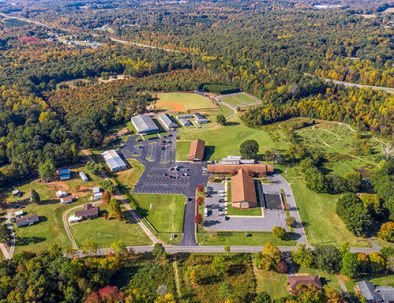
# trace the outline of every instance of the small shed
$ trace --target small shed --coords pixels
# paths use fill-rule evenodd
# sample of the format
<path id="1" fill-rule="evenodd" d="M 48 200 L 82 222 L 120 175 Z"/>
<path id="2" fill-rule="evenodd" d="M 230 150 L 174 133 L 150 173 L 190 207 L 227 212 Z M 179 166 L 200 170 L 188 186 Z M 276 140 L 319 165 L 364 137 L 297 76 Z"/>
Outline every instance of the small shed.
<path id="1" fill-rule="evenodd" d="M 12 193 L 13 196 L 20 196 L 21 194 L 21 192 L 20 191 L 16 189 L 17 190 L 13 190 Z"/>
<path id="2" fill-rule="evenodd" d="M 64 191 L 60 190 L 59 190 L 55 192 L 57 193 L 56 194 L 57 198 L 62 198 L 68 196 L 68 193 Z"/>
<path id="3" fill-rule="evenodd" d="M 14 213 L 15 217 L 18 217 L 23 216 L 24 212 L 21 210 L 22 211 L 17 211 Z"/>
<path id="4" fill-rule="evenodd" d="M 82 172 L 79 172 L 79 175 L 81 179 L 85 182 L 88 182 L 89 180 L 87 176 L 84 172 L 80 171 Z"/>
<path id="5" fill-rule="evenodd" d="M 68 197 L 61 198 L 60 201 L 61 204 L 69 204 L 73 202 L 74 200 L 72 196 L 68 196 Z"/>
<path id="6" fill-rule="evenodd" d="M 58 171 L 59 179 L 63 181 L 64 180 L 69 180 L 71 177 L 71 170 L 67 168 L 65 169 L 59 169 Z"/>
<path id="7" fill-rule="evenodd" d="M 97 200 L 103 199 L 102 198 L 103 193 L 101 191 L 99 187 L 93 187 L 93 199 L 94 201 Z"/>

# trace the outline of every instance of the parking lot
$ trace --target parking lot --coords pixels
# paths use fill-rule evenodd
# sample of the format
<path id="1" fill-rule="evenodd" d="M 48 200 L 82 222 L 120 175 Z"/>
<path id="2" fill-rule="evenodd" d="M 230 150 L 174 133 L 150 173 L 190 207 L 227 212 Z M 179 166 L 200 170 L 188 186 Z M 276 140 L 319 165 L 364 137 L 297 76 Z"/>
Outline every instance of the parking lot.
<path id="1" fill-rule="evenodd" d="M 135 187 L 133 192 L 146 193 L 177 193 L 184 194 L 188 196 L 194 196 L 195 190 L 197 184 L 206 184 L 207 180 L 207 176 L 203 170 L 206 166 L 201 163 L 175 163 L 176 141 L 176 132 L 171 132 L 167 137 L 155 138 L 144 141 L 138 141 L 136 136 L 130 137 L 120 151 L 126 158 L 137 158 L 145 167 L 144 172 Z"/>
<path id="2" fill-rule="evenodd" d="M 287 229 L 285 222 L 286 216 L 285 211 L 281 209 L 265 209 L 262 216 L 226 216 L 225 208 L 226 206 L 226 195 L 221 194 L 225 191 L 225 183 L 208 183 L 208 186 L 212 188 L 213 194 L 205 198 L 205 205 L 208 211 L 208 216 L 204 216 L 204 227 L 211 231 L 265 231 L 270 232 L 274 226 L 280 226 Z M 263 192 L 273 194 L 277 189 L 276 185 L 273 189 L 270 185 L 267 186 L 263 183 Z"/>

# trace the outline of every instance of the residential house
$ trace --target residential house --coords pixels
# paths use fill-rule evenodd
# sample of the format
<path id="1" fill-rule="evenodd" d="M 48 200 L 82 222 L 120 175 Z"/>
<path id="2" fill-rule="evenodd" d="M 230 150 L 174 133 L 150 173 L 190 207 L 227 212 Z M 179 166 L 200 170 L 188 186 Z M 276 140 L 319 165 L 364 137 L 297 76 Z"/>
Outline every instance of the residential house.
<path id="1" fill-rule="evenodd" d="M 300 291 L 300 288 L 308 286 L 312 286 L 319 289 L 322 289 L 322 284 L 320 279 L 319 276 L 315 275 L 289 275 L 288 278 L 288 284 L 289 292 L 293 295 L 298 295 Z"/>
<path id="2" fill-rule="evenodd" d="M 75 217 L 79 218 L 80 220 L 84 220 L 88 219 L 97 218 L 99 214 L 99 208 L 97 207 L 95 207 L 91 204 L 85 204 L 84 206 L 83 204 L 82 210 L 79 210 L 75 212 Z"/>
<path id="3" fill-rule="evenodd" d="M 361 281 L 357 283 L 356 288 L 357 290 L 367 303 L 394 303 L 394 288 L 390 286 L 376 286 L 371 283 L 372 282 L 366 281 Z"/>
<path id="4" fill-rule="evenodd" d="M 71 177 L 71 170 L 67 168 L 65 169 L 59 169 L 57 172 L 59 176 L 59 179 L 63 181 L 64 180 L 69 180 Z"/>
<path id="5" fill-rule="evenodd" d="M 37 222 L 39 222 L 39 217 L 35 214 L 30 214 L 26 216 L 18 217 L 16 220 L 16 224 L 19 228 L 20 227 L 31 225 Z"/>

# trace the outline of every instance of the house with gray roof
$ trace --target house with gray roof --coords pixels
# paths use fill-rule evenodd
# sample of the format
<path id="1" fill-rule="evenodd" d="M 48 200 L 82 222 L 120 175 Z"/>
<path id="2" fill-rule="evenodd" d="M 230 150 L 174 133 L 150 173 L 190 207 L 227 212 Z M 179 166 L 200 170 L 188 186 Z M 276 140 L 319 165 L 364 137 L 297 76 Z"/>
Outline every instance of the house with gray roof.
<path id="1" fill-rule="evenodd" d="M 127 169 L 127 165 L 115 150 L 110 150 L 103 152 L 102 155 L 111 172 L 116 172 L 120 171 L 125 170 Z"/>
<path id="2" fill-rule="evenodd" d="M 359 292 L 360 292 L 361 296 L 365 299 L 367 303 L 394 303 L 394 288 L 390 286 L 376 286 L 371 283 L 372 282 L 366 281 L 361 281 L 359 282 L 358 282 L 356 287 Z"/>
<path id="3" fill-rule="evenodd" d="M 149 134 L 156 133 L 160 130 L 156 124 L 150 116 L 146 115 L 139 115 L 131 117 L 131 121 L 138 134 Z"/>

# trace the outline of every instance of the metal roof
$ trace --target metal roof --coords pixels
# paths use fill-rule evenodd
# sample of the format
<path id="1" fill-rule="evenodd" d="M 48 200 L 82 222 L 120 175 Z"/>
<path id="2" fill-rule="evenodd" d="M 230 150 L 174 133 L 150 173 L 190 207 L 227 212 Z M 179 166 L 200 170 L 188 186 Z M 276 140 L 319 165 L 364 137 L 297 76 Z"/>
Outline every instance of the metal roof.
<path id="1" fill-rule="evenodd" d="M 157 126 L 152 119 L 152 118 L 146 115 L 138 115 L 131 118 L 131 121 L 133 125 L 136 129 L 138 133 L 141 133 L 151 131 L 157 131 L 159 130 Z"/>
<path id="2" fill-rule="evenodd" d="M 112 170 L 119 168 L 127 167 L 125 163 L 115 150 L 109 150 L 104 152 L 103 151 L 102 155 L 107 164 L 110 168 Z"/>
<path id="3" fill-rule="evenodd" d="M 159 117 L 160 121 L 164 124 L 165 127 L 169 129 L 170 128 L 177 128 L 178 126 L 172 119 L 170 116 L 164 113 L 165 114 L 160 115 Z"/>

